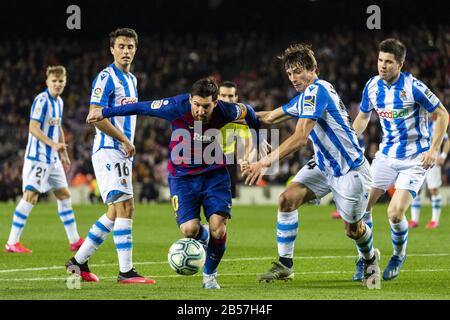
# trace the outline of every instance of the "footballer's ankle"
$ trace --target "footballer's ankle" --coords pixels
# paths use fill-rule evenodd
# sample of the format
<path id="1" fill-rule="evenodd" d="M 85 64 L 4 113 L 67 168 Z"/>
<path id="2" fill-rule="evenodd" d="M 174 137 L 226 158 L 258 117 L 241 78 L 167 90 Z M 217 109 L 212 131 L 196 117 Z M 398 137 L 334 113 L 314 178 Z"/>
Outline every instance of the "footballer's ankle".
<path id="1" fill-rule="evenodd" d="M 292 258 L 280 257 L 279 258 L 279 262 L 283 264 L 284 266 L 288 268 L 292 268 L 293 266 L 293 260 Z"/>

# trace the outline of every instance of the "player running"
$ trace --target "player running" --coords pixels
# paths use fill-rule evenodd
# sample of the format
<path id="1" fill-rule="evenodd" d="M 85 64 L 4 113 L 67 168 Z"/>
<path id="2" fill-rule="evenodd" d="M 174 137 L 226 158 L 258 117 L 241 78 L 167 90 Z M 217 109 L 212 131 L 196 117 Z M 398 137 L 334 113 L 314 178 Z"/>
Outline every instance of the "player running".
<path id="1" fill-rule="evenodd" d="M 298 44 L 288 47 L 280 57 L 290 81 L 299 94 L 288 103 L 262 116 L 262 122 L 269 123 L 279 122 L 288 116 L 299 118 L 295 132 L 270 154 L 244 169 L 243 174 L 247 176 L 245 183 L 251 185 L 261 179 L 266 169 L 276 162 L 284 159 L 289 155 L 305 146 L 309 138 L 312 142 L 315 152 L 314 159 L 310 161 L 299 171 L 285 191 L 280 195 L 277 222 L 277 237 L 279 261 L 274 262 L 269 271 L 258 276 L 258 281 L 288 280 L 294 277 L 293 261 L 294 245 L 298 231 L 298 207 L 310 201 L 319 199 L 332 191 L 337 209 L 344 220 L 346 236 L 354 240 L 363 257 L 365 279 L 372 284 L 379 283 L 379 250 L 373 248 L 372 230 L 361 220 L 367 203 L 371 179 L 369 163 L 365 158 L 351 125 L 347 111 L 341 99 L 331 84 L 318 78 L 318 68 L 314 53 L 307 45 Z"/>
<path id="2" fill-rule="evenodd" d="M 65 264 L 69 271 L 73 271 L 77 267 L 83 280 L 95 282 L 99 281 L 98 277 L 89 271 L 88 260 L 104 241 L 110 232 L 113 231 L 114 242 L 117 250 L 120 269 L 117 282 L 123 284 L 155 284 L 154 280 L 145 278 L 136 272 L 132 260 L 132 251 L 133 247 L 132 230 L 134 207 L 132 179 L 132 157 L 135 153 L 135 148 L 133 144 L 136 124 L 136 117 L 127 115 L 104 120 L 96 124 L 96 133 L 92 150 L 92 162 L 103 201 L 108 205 L 107 213 L 101 216 L 90 229 L 86 240 L 75 255 Z M 138 46 L 138 36 L 133 29 L 123 28 L 110 32 L 110 51 L 114 58 L 114 62 L 100 72 L 93 82 L 90 104 L 90 109 L 110 108 L 138 101 L 137 78 L 129 71 Z"/>
<path id="3" fill-rule="evenodd" d="M 374 181 L 370 192 L 369 201 L 364 219 L 368 225 L 372 225 L 372 208 L 377 201 L 393 184 L 396 190 L 392 197 L 387 212 L 391 230 L 393 253 L 383 273 L 383 280 L 392 280 L 398 276 L 406 258 L 406 249 L 408 237 L 408 223 L 404 215 L 423 184 L 427 170 L 435 165 L 443 138 L 446 132 L 449 118 L 448 113 L 437 97 L 428 89 L 426 85 L 408 73 L 401 72 L 406 54 L 406 47 L 397 39 L 389 38 L 379 43 L 378 64 L 378 75 L 370 78 L 364 89 L 359 113 L 354 121 L 353 128 L 359 136 L 366 128 L 373 110 L 378 114 L 383 132 L 383 139 L 371 167 Z M 432 141 L 427 128 L 429 112 L 437 120 Z M 353 279 L 357 281 L 362 279 L 361 262 L 359 258 Z"/>
<path id="4" fill-rule="evenodd" d="M 428 188 L 431 195 L 432 213 L 432 219 L 424 226 L 428 229 L 434 229 L 438 227 L 442 208 L 441 204 L 442 200 L 439 190 L 442 184 L 442 167 L 445 163 L 448 153 L 450 150 L 450 141 L 448 138 L 448 134 L 446 133 L 443 140 L 442 149 L 435 166 L 428 170 L 425 178 L 425 182 L 422 186 L 421 190 L 414 199 L 411 205 L 411 219 L 408 223 L 410 228 L 415 228 L 419 226 L 419 220 L 421 204 L 421 193 L 425 190 L 425 184 Z M 430 118 L 428 127 L 429 135 L 431 138 L 434 133 L 435 122 L 433 118 Z"/>
<path id="5" fill-rule="evenodd" d="M 31 210 L 38 200 L 40 194 L 53 190 L 57 200 L 58 212 L 70 243 L 69 247 L 71 251 L 77 251 L 83 242 L 78 233 L 71 201 L 71 197 L 65 173 L 70 168 L 70 160 L 67 152 L 62 125 L 63 101 L 60 96 L 63 92 L 66 84 L 66 70 L 64 66 L 49 66 L 46 71 L 46 81 L 47 89 L 36 96 L 31 110 L 28 141 L 26 149 L 23 170 L 23 196 L 15 209 L 9 238 L 5 247 L 6 252 L 19 253 L 29 253 L 33 251 L 21 245 L 20 238 Z"/>
<path id="6" fill-rule="evenodd" d="M 230 177 L 227 171 L 225 158 L 220 145 L 220 128 L 230 122 L 244 119 L 251 128 L 259 129 L 259 122 L 253 109 L 248 105 L 240 103 L 229 103 L 218 100 L 218 87 L 211 79 L 201 79 L 192 86 L 190 93 L 154 101 L 135 103 L 115 108 L 91 109 L 87 119 L 88 123 L 99 121 L 105 118 L 138 114 L 161 118 L 171 122 L 173 132 L 169 148 L 170 156 L 168 166 L 169 174 L 169 184 L 173 208 L 176 215 L 176 220 L 183 235 L 200 241 L 206 248 L 206 260 L 204 268 L 202 287 L 208 289 L 220 289 L 217 279 L 217 268 L 225 252 L 227 235 L 226 228 L 227 221 L 231 216 L 232 201 L 230 183 Z M 202 206 L 210 229 L 200 224 L 200 210 Z"/>

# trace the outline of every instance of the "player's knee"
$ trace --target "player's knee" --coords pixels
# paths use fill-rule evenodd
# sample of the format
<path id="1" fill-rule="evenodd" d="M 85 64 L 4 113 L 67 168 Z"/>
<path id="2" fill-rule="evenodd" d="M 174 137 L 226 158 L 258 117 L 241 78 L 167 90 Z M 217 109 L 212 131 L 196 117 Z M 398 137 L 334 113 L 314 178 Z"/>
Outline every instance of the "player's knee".
<path id="1" fill-rule="evenodd" d="M 439 189 L 431 189 L 429 190 L 431 195 L 432 196 L 439 196 Z"/>
<path id="2" fill-rule="evenodd" d="M 279 207 L 282 212 L 288 212 L 293 211 L 297 209 L 297 206 L 296 201 L 293 196 L 292 196 L 288 193 L 284 192 L 280 194 L 279 199 Z"/>
<path id="3" fill-rule="evenodd" d="M 184 224 L 180 225 L 180 229 L 184 237 L 191 238 L 195 238 L 197 235 L 200 229 L 200 225 L 198 224 L 191 224 L 187 223 L 189 224 Z"/>
<path id="4" fill-rule="evenodd" d="M 356 230 L 354 230 L 346 229 L 345 232 L 347 236 L 348 237 L 354 240 L 358 239 L 359 237 L 358 231 Z"/>
<path id="5" fill-rule="evenodd" d="M 222 239 L 225 237 L 226 233 L 226 226 L 224 225 L 218 225 L 220 226 L 211 227 L 210 225 L 210 233 L 211 237 L 215 238 L 216 239 Z"/>
<path id="6" fill-rule="evenodd" d="M 39 194 L 34 192 L 30 191 L 27 190 L 23 195 L 23 199 L 27 202 L 33 205 L 36 205 L 39 197 Z"/>
<path id="7" fill-rule="evenodd" d="M 361 224 L 353 224 L 345 223 L 345 232 L 347 236 L 348 237 L 354 240 L 358 239 L 362 236 L 363 230 Z"/>
<path id="8" fill-rule="evenodd" d="M 65 189 L 57 190 L 55 193 L 56 198 L 59 200 L 65 200 L 70 198 L 71 196 L 70 192 L 68 188 L 63 188 Z"/>
<path id="9" fill-rule="evenodd" d="M 401 222 L 403 215 L 404 217 L 404 212 L 406 211 L 406 207 L 405 207 L 401 205 L 397 206 L 397 205 L 388 208 L 388 216 L 389 220 L 393 223 L 397 223 Z"/>

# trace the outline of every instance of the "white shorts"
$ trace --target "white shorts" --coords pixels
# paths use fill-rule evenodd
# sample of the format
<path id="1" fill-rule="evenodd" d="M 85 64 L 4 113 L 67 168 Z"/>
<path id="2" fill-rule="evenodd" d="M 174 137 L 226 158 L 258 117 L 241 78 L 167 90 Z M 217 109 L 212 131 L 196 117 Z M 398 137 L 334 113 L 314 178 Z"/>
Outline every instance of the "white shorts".
<path id="1" fill-rule="evenodd" d="M 22 190 L 24 192 L 28 190 L 40 193 L 45 193 L 51 190 L 56 190 L 66 188 L 68 187 L 67 179 L 62 165 L 59 159 L 57 162 L 48 164 L 43 162 L 28 159 L 24 159 L 24 164 L 22 174 L 23 179 Z"/>
<path id="2" fill-rule="evenodd" d="M 425 179 L 428 189 L 436 189 L 440 187 L 441 187 L 442 183 L 441 170 L 441 166 L 437 165 L 436 165 L 432 167 L 432 168 L 428 170 L 426 174 Z"/>
<path id="3" fill-rule="evenodd" d="M 360 220 L 364 215 L 368 202 L 368 197 L 372 180 L 370 172 L 370 167 L 366 159 L 363 164 L 359 167 L 350 171 L 346 174 L 340 177 L 335 177 L 322 172 L 317 165 L 313 166 L 304 166 L 297 174 L 292 181 L 300 183 L 304 185 L 313 192 L 318 200 L 332 191 L 334 201 L 337 209 L 343 219 L 349 223 L 354 223 Z"/>
<path id="4" fill-rule="evenodd" d="M 418 193 L 424 181 L 427 170 L 422 167 L 421 164 L 422 155 L 420 154 L 413 157 L 409 157 L 405 159 L 396 159 L 388 157 L 378 151 L 375 156 L 375 158 L 372 163 L 371 169 L 373 178 L 373 183 L 372 187 L 384 190 L 385 191 L 389 189 L 395 182 L 395 188 L 400 189 L 407 190 L 413 193 L 413 198 Z"/>
<path id="5" fill-rule="evenodd" d="M 118 203 L 129 199 L 133 197 L 132 172 L 132 161 L 128 158 L 126 158 L 122 151 L 114 149 L 101 149 L 92 155 L 92 161 L 94 170 L 98 185 L 103 201 L 107 204 Z"/>

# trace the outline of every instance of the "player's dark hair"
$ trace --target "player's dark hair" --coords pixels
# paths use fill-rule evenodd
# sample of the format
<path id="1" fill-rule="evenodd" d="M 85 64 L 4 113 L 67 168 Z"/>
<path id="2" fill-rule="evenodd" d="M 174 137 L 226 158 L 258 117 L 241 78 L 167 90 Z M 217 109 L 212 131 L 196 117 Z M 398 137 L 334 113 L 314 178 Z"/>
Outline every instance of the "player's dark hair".
<path id="1" fill-rule="evenodd" d="M 317 74 L 319 74 L 318 65 L 313 52 L 310 45 L 303 44 L 299 43 L 300 44 L 295 44 L 291 45 L 280 55 L 278 57 L 282 62 L 286 70 L 293 67 L 299 66 L 304 69 L 311 71 L 315 70 Z"/>
<path id="2" fill-rule="evenodd" d="M 192 87 L 190 92 L 191 96 L 197 95 L 203 98 L 208 98 L 206 97 L 212 96 L 212 101 L 216 101 L 218 97 L 218 87 L 216 83 L 211 79 L 207 78 L 203 78 L 195 82 Z"/>
<path id="3" fill-rule="evenodd" d="M 222 87 L 230 88 L 234 88 L 237 89 L 237 84 L 235 82 L 229 81 L 224 81 L 219 84 L 219 88 Z"/>
<path id="4" fill-rule="evenodd" d="M 134 30 L 130 28 L 118 28 L 110 33 L 109 35 L 110 43 L 110 47 L 114 47 L 115 41 L 118 37 L 122 36 L 134 39 L 136 47 L 137 47 L 138 43 L 138 36 L 135 30 Z"/>
<path id="5" fill-rule="evenodd" d="M 393 38 L 389 38 L 384 40 L 378 45 L 379 52 L 383 52 L 390 53 L 394 55 L 395 59 L 398 63 L 401 63 L 405 61 L 406 53 L 406 48 L 404 44 L 400 41 L 397 39 Z"/>

